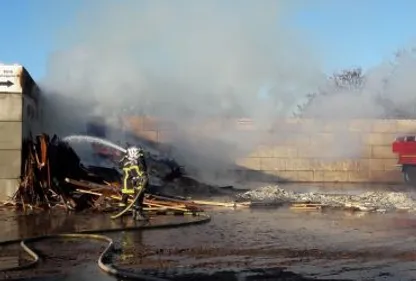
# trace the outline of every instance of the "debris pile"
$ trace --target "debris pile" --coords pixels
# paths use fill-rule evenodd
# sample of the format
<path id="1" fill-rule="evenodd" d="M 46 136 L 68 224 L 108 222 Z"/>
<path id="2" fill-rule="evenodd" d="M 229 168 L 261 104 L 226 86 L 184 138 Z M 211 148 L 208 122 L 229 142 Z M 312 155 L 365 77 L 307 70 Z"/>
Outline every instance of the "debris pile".
<path id="1" fill-rule="evenodd" d="M 365 192 L 358 195 L 328 194 L 312 192 L 303 193 L 286 190 L 277 186 L 268 186 L 246 192 L 237 196 L 237 201 L 243 201 L 260 202 L 270 204 L 292 204 L 296 203 L 313 204 L 319 204 L 323 206 L 337 208 L 348 208 L 363 211 L 376 211 L 381 212 L 390 211 L 405 210 L 411 212 L 416 211 L 416 200 L 412 198 L 411 194 L 402 192 L 389 192 L 383 191 Z"/>
<path id="2" fill-rule="evenodd" d="M 114 204 L 121 200 L 121 173 L 114 168 L 95 166 L 85 166 L 73 148 L 65 141 L 61 140 L 55 135 L 50 139 L 49 135 L 43 134 L 24 142 L 22 150 L 22 159 L 25 159 L 22 171 L 21 184 L 11 200 L 5 204 L 21 207 L 24 209 L 29 208 L 51 209 L 57 207 L 62 207 L 68 210 L 81 210 L 90 209 L 102 211 L 113 209 Z M 150 176 L 160 184 L 150 186 L 149 194 L 146 195 L 145 204 L 150 208 L 165 208 L 183 210 L 195 209 L 196 202 L 185 201 L 185 198 L 178 197 L 181 193 L 178 186 L 183 186 L 182 191 L 201 185 L 201 190 L 212 191 L 217 189 L 205 185 L 185 176 L 183 169 L 172 160 L 166 161 L 149 157 Z M 171 187 L 176 196 L 163 195 L 159 192 Z M 198 205 L 204 205 L 203 201 Z M 118 159 L 109 159 L 115 161 Z"/>
<path id="3" fill-rule="evenodd" d="M 63 205 L 69 209 L 75 209 L 90 204 L 89 199 L 81 196 L 75 196 L 73 189 L 68 186 L 65 182 L 66 177 L 78 179 L 83 178 L 99 183 L 103 183 L 105 179 L 92 174 L 81 165 L 79 157 L 76 154 L 65 142 L 60 141 L 56 135 L 51 139 L 45 134 L 36 137 L 35 140 L 29 139 L 24 141 L 22 149 L 22 158 L 24 162 L 20 186 L 13 197 L 13 201 L 24 208 L 26 206 L 35 206 L 47 208 L 57 205 Z"/>

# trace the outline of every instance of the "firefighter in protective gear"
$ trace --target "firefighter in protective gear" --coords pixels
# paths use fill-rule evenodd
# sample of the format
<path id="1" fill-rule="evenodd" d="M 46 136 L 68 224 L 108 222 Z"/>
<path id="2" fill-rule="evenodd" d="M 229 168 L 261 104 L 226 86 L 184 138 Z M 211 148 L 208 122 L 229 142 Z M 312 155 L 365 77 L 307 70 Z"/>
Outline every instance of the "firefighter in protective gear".
<path id="1" fill-rule="evenodd" d="M 132 211 L 133 219 L 138 220 L 144 220 L 147 218 L 143 216 L 143 203 L 145 191 L 148 189 L 148 177 L 147 164 L 144 155 L 143 150 L 139 148 L 133 146 L 128 148 L 124 156 L 120 161 L 120 165 L 123 171 L 122 196 L 122 201 L 120 205 L 121 208 L 125 208 L 127 206 L 127 202 L 130 195 L 136 196 L 139 192 L 139 196 L 134 205 Z"/>

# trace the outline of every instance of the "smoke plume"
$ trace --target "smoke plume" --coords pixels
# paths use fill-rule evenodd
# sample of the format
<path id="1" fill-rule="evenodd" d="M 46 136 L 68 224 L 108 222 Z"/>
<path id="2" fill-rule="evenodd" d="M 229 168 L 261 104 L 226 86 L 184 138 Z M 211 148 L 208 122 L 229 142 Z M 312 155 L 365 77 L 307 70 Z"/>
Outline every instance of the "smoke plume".
<path id="1" fill-rule="evenodd" d="M 61 40 L 59 51 L 51 56 L 46 79 L 41 83 L 46 92 L 46 111 L 50 118 L 49 130 L 62 135 L 85 132 L 85 124 L 91 116 L 101 116 L 110 121 L 124 114 L 152 116 L 171 123 L 177 129 L 168 140 L 175 148 L 173 156 L 204 179 L 209 181 L 218 171 L 227 171 L 239 157 L 244 157 L 258 145 L 270 138 L 268 131 L 279 117 L 287 117 L 305 94 L 315 92 L 317 97 L 303 110 L 303 117 L 312 118 L 349 120 L 355 118 L 404 117 L 415 111 L 408 103 L 413 100 L 414 83 L 411 74 L 416 67 L 413 52 L 402 52 L 393 63 L 385 63 L 367 72 L 362 84 L 355 88 L 341 87 L 325 77 L 319 63 L 323 58 L 315 56 L 313 41 L 303 40 L 305 34 L 288 26 L 287 21 L 299 6 L 285 1 L 215 1 L 109 1 L 91 2 L 65 31 L 65 40 Z M 335 147 L 325 147 L 336 157 L 358 157 L 360 142 L 354 142 L 345 126 L 340 126 Z M 253 134 L 237 131 L 233 125 L 226 124 L 214 131 L 205 129 L 201 125 L 210 120 L 241 117 L 253 119 L 260 130 Z M 283 135 L 275 134 L 273 138 L 286 139 L 292 137 L 287 131 Z M 259 94 L 263 88 L 268 88 L 266 99 Z M 320 126 L 306 128 L 308 132 L 321 130 Z M 121 140 L 122 136 L 114 136 L 112 140 Z M 292 1 L 297 4 L 303 1 Z"/>
<path id="2" fill-rule="evenodd" d="M 342 86 L 340 81 L 328 80 L 321 88 L 318 94 L 314 97 L 314 101 L 304 108 L 302 113 L 304 117 L 319 118 L 335 118 L 339 119 L 364 118 L 384 118 L 388 119 L 393 118 L 402 118 L 404 119 L 416 117 L 416 99 L 414 92 L 416 89 L 416 83 L 412 77 L 412 73 L 416 70 L 416 64 L 415 49 L 406 49 L 399 52 L 390 60 L 383 61 L 378 65 L 370 69 L 365 73 L 355 70 L 348 70 L 343 73 L 335 75 L 335 78 L 343 77 L 348 78 L 346 74 L 355 74 L 361 77 L 357 79 L 349 77 Z"/>
<path id="3" fill-rule="evenodd" d="M 350 119 L 416 119 L 416 97 L 414 93 L 416 89 L 416 83 L 412 76 L 416 68 L 415 48 L 407 48 L 398 52 L 390 59 L 383 61 L 378 65 L 369 69 L 364 73 L 359 69 L 348 69 L 329 78 L 300 110 L 302 117 L 326 120 L 337 120 L 339 124 L 338 128 L 332 132 L 335 139 L 331 147 L 325 146 L 325 150 L 329 152 L 333 158 L 355 158 L 362 157 L 363 145 L 363 133 L 349 131 L 348 126 Z M 317 132 L 323 128 L 315 128 Z M 415 133 L 409 130 L 409 134 Z"/>
<path id="4" fill-rule="evenodd" d="M 82 131 L 90 115 L 99 115 L 109 118 L 122 114 L 146 115 L 170 121 L 180 130 L 169 139 L 182 162 L 207 180 L 216 172 L 230 168 L 236 158 L 244 156 L 265 137 L 261 134 L 240 134 L 231 126 L 226 126 L 214 132 L 187 129 L 197 126 L 213 118 L 251 118 L 261 125 L 264 130 L 269 129 L 275 118 L 286 115 L 297 99 L 318 86 L 325 77 L 320 71 L 319 60 L 312 52 L 312 44 L 303 41 L 302 32 L 287 27 L 286 20 L 297 7 L 286 1 L 251 1 L 247 0 L 231 1 L 101 1 L 96 5 L 90 3 L 65 34 L 66 40 L 60 42 L 61 47 L 50 59 L 46 78 L 41 84 L 48 93 L 46 99 L 48 113 L 52 116 L 49 128 L 58 134 L 65 135 Z M 267 100 L 258 98 L 260 89 L 267 85 L 273 87 Z"/>
<path id="5" fill-rule="evenodd" d="M 270 139 L 269 130 L 274 128 L 275 119 L 288 117 L 299 102 L 308 92 L 317 94 L 311 103 L 303 109 L 302 116 L 308 118 L 349 120 L 355 118 L 408 118 L 416 116 L 414 107 L 416 82 L 412 75 L 416 67 L 414 50 L 400 52 L 392 62 L 385 62 L 363 74 L 362 83 L 353 87 L 340 86 L 323 73 L 320 63 L 325 59 L 316 55 L 314 42 L 302 31 L 290 27 L 288 21 L 304 1 L 241 0 L 179 1 L 156 0 L 142 1 L 91 1 L 65 31 L 65 40 L 61 39 L 59 51 L 51 55 L 46 78 L 41 84 L 46 91 L 46 111 L 50 118 L 49 130 L 60 135 L 66 135 L 83 132 L 90 116 L 103 116 L 109 121 L 123 115 L 147 115 L 169 122 L 178 129 L 167 139 L 175 148 L 173 156 L 205 180 L 210 180 L 215 173 L 231 168 L 237 158 L 245 156 L 258 145 Z M 361 142 L 354 141 L 346 126 L 340 125 L 336 134 L 336 147 L 324 147 L 336 157 L 359 157 Z M 202 125 L 213 119 L 242 118 L 253 119 L 259 131 L 255 133 L 240 132 L 229 123 L 214 131 L 204 130 Z M 291 139 L 291 133 L 273 134 L 276 139 Z M 316 126 L 305 130 L 318 132 L 323 128 Z M 122 136 L 114 136 L 112 140 L 122 140 Z"/>

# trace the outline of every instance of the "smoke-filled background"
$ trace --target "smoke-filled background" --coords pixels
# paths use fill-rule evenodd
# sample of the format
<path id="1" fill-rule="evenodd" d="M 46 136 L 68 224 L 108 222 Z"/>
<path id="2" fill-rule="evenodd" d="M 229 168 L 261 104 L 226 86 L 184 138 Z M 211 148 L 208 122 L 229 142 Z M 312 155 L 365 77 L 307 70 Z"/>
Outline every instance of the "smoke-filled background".
<path id="1" fill-rule="evenodd" d="M 304 31 L 289 26 L 288 21 L 295 11 L 303 7 L 304 1 L 241 0 L 237 1 L 167 1 L 161 0 L 137 1 L 108 1 L 90 2 L 79 16 L 58 38 L 60 50 L 51 55 L 46 78 L 40 83 L 45 90 L 49 130 L 62 136 L 84 131 L 89 116 L 101 116 L 111 120 L 123 114 L 146 115 L 170 121 L 179 129 L 169 140 L 175 148 L 175 155 L 184 165 L 195 169 L 202 178 L 209 181 L 216 171 L 227 170 L 236 158 L 244 156 L 270 136 L 267 132 L 278 118 L 292 116 L 348 119 L 361 117 L 370 118 L 396 116 L 400 113 L 410 114 L 414 110 L 406 105 L 414 99 L 412 72 L 416 65 L 410 51 L 402 53 L 394 63 L 388 63 L 367 73 L 354 70 L 330 77 L 324 74 L 321 63 L 324 59 L 312 37 Z M 216 132 L 188 130 L 213 118 L 242 118 L 252 118 L 261 130 L 254 134 L 242 134 L 228 125 Z M 344 142 L 348 141 L 344 131 L 340 136 Z M 407 107 L 401 110 L 396 109 L 396 103 Z M 357 150 L 351 146 L 351 155 Z"/>

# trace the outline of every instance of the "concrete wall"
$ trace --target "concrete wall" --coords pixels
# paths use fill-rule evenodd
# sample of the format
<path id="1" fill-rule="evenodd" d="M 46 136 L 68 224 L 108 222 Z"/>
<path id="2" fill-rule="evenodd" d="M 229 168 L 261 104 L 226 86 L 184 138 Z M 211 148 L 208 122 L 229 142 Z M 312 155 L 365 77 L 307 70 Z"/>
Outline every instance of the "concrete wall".
<path id="1" fill-rule="evenodd" d="M 391 145 L 396 136 L 416 133 L 416 120 L 365 120 L 331 121 L 305 120 L 288 119 L 276 121 L 272 130 L 260 132 L 263 142 L 250 153 L 240 159 L 235 159 L 237 173 L 245 178 L 262 177 L 281 179 L 297 182 L 352 182 L 403 183 L 401 170 L 396 166 L 397 156 L 392 153 Z M 135 131 L 137 135 L 157 143 L 162 143 L 166 141 L 166 134 L 171 128 L 165 124 L 161 124 L 150 118 L 133 118 L 126 121 L 131 129 Z M 255 124 L 249 120 L 234 121 L 233 128 L 247 132 L 248 136 L 257 132 Z M 218 123 L 203 127 L 211 130 L 223 130 L 230 127 L 229 120 L 226 125 Z"/>
<path id="2" fill-rule="evenodd" d="M 21 152 L 23 139 L 31 133 L 35 134 L 39 132 L 41 126 L 40 119 L 40 114 L 36 106 L 39 95 L 39 90 L 33 80 L 25 69 L 19 65 L 0 65 L 0 200 L 7 200 L 7 197 L 13 195 L 18 185 L 22 167 L 22 157 Z"/>
<path id="3" fill-rule="evenodd" d="M 284 120 L 280 122 L 280 130 L 271 133 L 273 141 L 258 147 L 248 156 L 236 162 L 242 166 L 293 181 L 306 182 L 368 182 L 403 183 L 402 175 L 397 166 L 397 155 L 393 154 L 391 145 L 396 136 L 416 132 L 416 122 L 412 120 L 361 120 L 320 122 L 316 120 Z M 287 136 L 282 138 L 282 134 Z"/>

